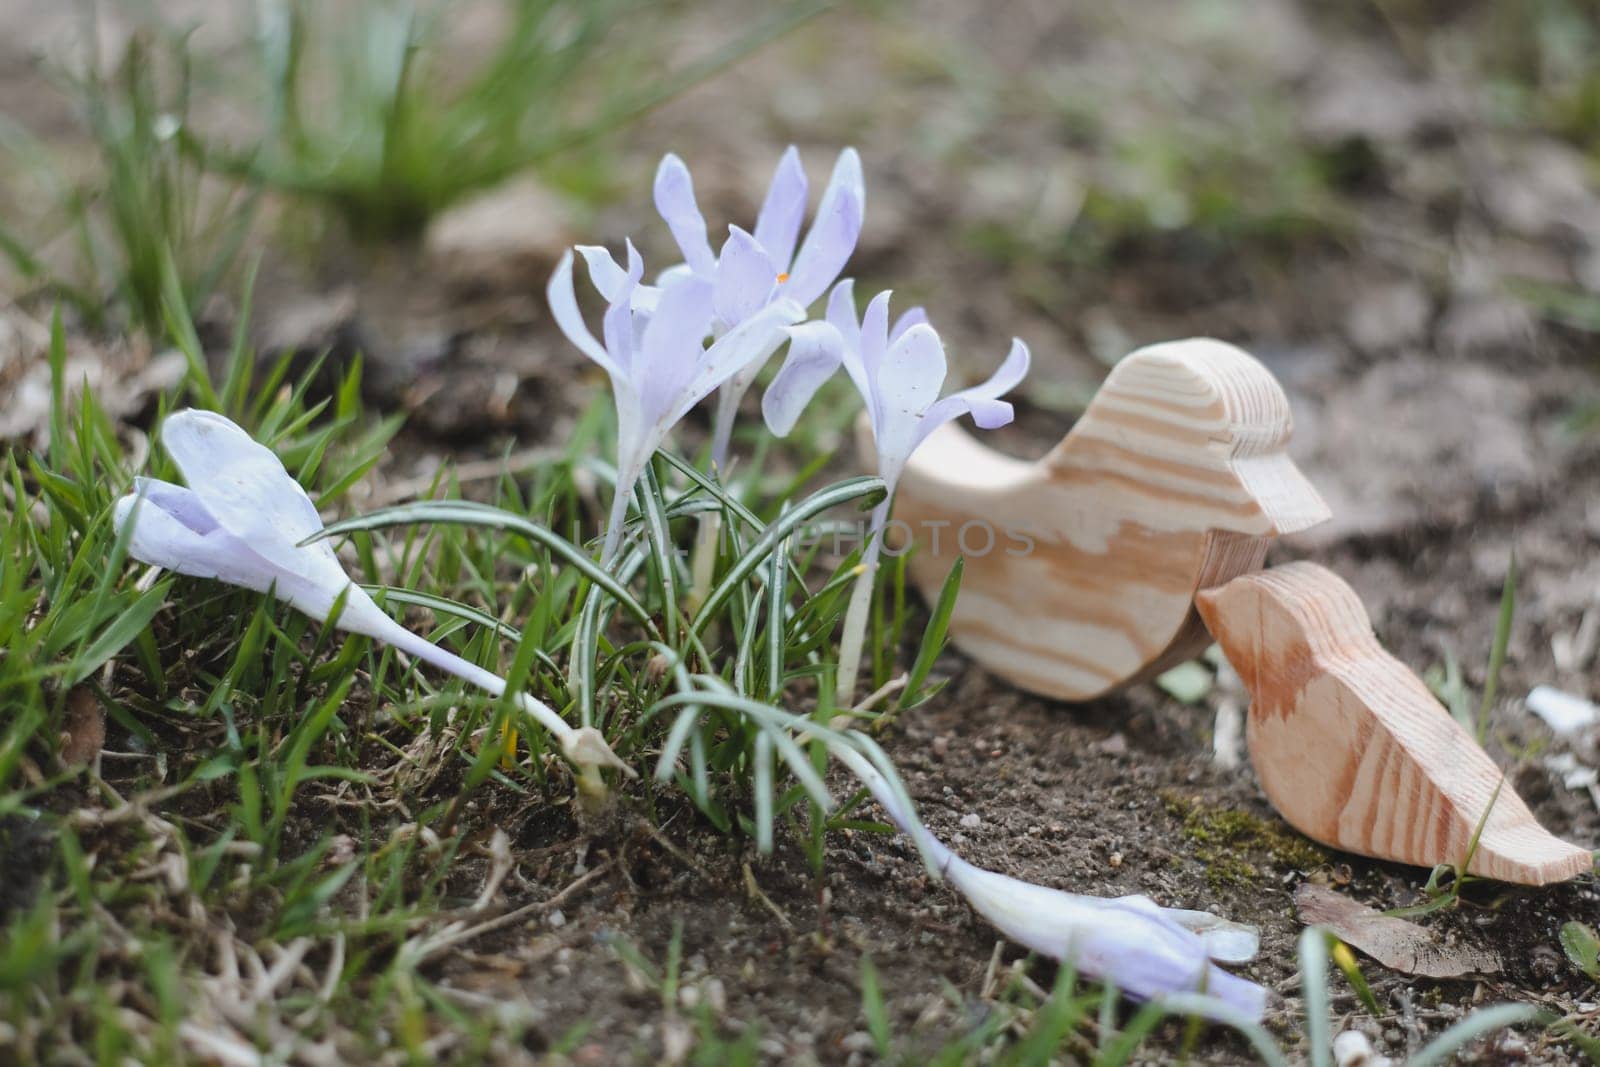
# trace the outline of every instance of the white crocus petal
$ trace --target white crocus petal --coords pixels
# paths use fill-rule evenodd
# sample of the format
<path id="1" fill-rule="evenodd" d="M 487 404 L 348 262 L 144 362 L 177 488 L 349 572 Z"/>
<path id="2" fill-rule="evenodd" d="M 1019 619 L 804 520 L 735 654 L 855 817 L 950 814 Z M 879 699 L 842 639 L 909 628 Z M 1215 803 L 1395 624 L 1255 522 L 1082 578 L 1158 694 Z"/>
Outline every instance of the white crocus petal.
<path id="1" fill-rule="evenodd" d="M 864 216 L 864 184 L 859 156 L 852 147 L 841 152 L 812 224 L 790 269 L 789 277 L 781 289 L 782 294 L 807 307 L 832 285 L 853 252 L 861 230 Z"/>
<path id="2" fill-rule="evenodd" d="M 584 258 L 592 284 L 608 304 L 616 302 L 629 280 L 628 272 L 615 261 L 608 249 L 602 246 L 576 245 L 574 250 Z"/>
<path id="3" fill-rule="evenodd" d="M 874 418 L 874 432 L 880 459 L 880 475 L 892 488 L 918 440 L 919 428 L 926 410 L 937 398 L 946 373 L 945 355 L 938 334 L 928 325 L 918 325 L 911 328 L 885 352 L 875 377 L 877 408 Z"/>
<path id="4" fill-rule="evenodd" d="M 556 323 L 568 340 L 585 355 L 603 368 L 615 379 L 623 375 L 623 371 L 590 332 L 577 305 L 573 273 L 573 255 L 568 250 L 562 256 L 547 286 L 547 299 Z"/>
<path id="5" fill-rule="evenodd" d="M 888 311 L 892 291 L 882 291 L 870 301 L 863 313 L 860 328 L 860 356 L 867 379 L 872 385 L 873 392 L 877 391 L 878 369 L 889 346 Z"/>
<path id="6" fill-rule="evenodd" d="M 685 263 L 679 263 L 665 269 L 658 273 L 653 286 L 658 290 L 663 290 L 678 282 L 695 276 L 695 272 Z"/>
<path id="7" fill-rule="evenodd" d="M 776 436 L 785 437 L 791 432 L 801 412 L 822 385 L 839 368 L 843 355 L 844 342 L 837 329 L 829 322 L 808 322 L 785 330 L 790 345 L 788 354 L 762 399 L 762 411 L 767 426 Z"/>
<path id="8" fill-rule="evenodd" d="M 856 314 L 852 279 L 845 279 L 836 284 L 831 292 L 826 311 L 826 321 L 837 330 L 843 343 L 842 363 L 860 395 L 871 405 L 872 386 L 862 359 L 862 330 Z"/>
<path id="9" fill-rule="evenodd" d="M 197 496 L 185 487 L 143 478 L 135 480 L 135 489 L 115 502 L 112 520 L 117 531 L 123 530 L 131 519 L 136 519 L 129 537 L 128 552 L 133 558 L 183 575 L 224 581 L 263 593 L 288 572 L 251 550 L 248 545 L 224 531 L 204 509 Z"/>
<path id="10" fill-rule="evenodd" d="M 617 263 L 608 250 L 601 246 L 575 245 L 576 251 L 584 258 L 592 284 L 609 305 L 617 302 L 619 296 L 629 284 L 630 276 L 633 283 L 629 298 L 633 311 L 647 315 L 653 311 L 659 298 L 659 290 L 656 286 L 637 284 L 642 275 L 642 262 L 632 243 L 627 241 L 629 268 L 625 269 Z M 641 273 L 630 273 L 636 270 Z"/>
<path id="11" fill-rule="evenodd" d="M 692 377 L 678 394 L 671 409 L 671 421 L 675 422 L 713 391 L 746 368 L 765 362 L 785 340 L 784 328 L 805 319 L 805 310 L 793 301 L 778 300 L 722 336 L 706 350 Z"/>
<path id="12" fill-rule="evenodd" d="M 888 339 L 891 343 L 901 337 L 910 327 L 920 324 L 927 324 L 929 320 L 924 308 L 920 306 L 914 306 L 903 313 L 897 318 L 890 330 Z"/>
<path id="13" fill-rule="evenodd" d="M 939 400 L 930 407 L 919 430 L 918 444 L 945 423 L 964 415 L 970 415 L 976 425 L 983 429 L 995 429 L 1009 424 L 1015 416 L 1011 402 L 998 399 L 1021 382 L 1029 370 L 1031 355 L 1026 345 L 1019 339 L 1014 339 L 1008 357 L 987 381 Z"/>
<path id="14" fill-rule="evenodd" d="M 708 278 L 714 273 L 715 260 L 708 241 L 705 221 L 698 208 L 689 171 L 680 158 L 670 153 L 660 162 L 654 185 L 654 198 L 657 211 L 667 224 L 688 265 L 695 273 Z"/>
<path id="15" fill-rule="evenodd" d="M 236 536 L 252 544 L 261 555 L 281 566 L 293 569 L 306 567 L 305 554 L 294 546 L 322 529 L 321 517 L 303 489 L 288 475 L 278 457 L 225 417 L 207 411 L 183 410 L 164 420 L 160 439 L 209 515 Z M 327 545 L 316 562 L 343 573 Z"/>
<path id="16" fill-rule="evenodd" d="M 797 149 L 791 145 L 784 153 L 776 168 L 765 199 L 757 217 L 753 238 L 767 251 L 775 263 L 787 268 L 791 263 L 806 210 L 808 183 Z"/>
<path id="17" fill-rule="evenodd" d="M 778 269 L 772 258 L 754 237 L 739 227 L 731 226 L 729 237 L 722 249 L 716 269 L 714 302 L 717 317 L 724 326 L 732 326 L 744 321 L 770 303 L 778 282 Z"/>
<path id="18" fill-rule="evenodd" d="M 713 284 L 697 276 L 683 280 L 664 290 L 659 304 L 642 336 L 635 379 L 645 417 L 648 421 L 669 424 L 677 420 L 672 414 L 675 399 L 695 374 L 697 361 L 701 356 L 703 339 L 709 331 L 713 315 Z"/>
<path id="19" fill-rule="evenodd" d="M 642 261 L 630 240 L 628 247 L 630 267 L 617 281 L 608 298 L 611 302 L 603 316 L 603 336 L 606 350 L 626 378 L 632 376 L 636 364 L 635 353 L 638 346 L 640 329 L 637 321 L 641 316 L 636 312 L 633 301 L 643 269 Z"/>

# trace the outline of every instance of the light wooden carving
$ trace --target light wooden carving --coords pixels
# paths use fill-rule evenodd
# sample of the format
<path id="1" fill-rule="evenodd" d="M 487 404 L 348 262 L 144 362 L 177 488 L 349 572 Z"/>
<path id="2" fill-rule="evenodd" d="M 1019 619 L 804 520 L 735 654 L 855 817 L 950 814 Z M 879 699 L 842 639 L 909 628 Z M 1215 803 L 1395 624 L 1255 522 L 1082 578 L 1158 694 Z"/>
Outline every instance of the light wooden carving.
<path id="1" fill-rule="evenodd" d="M 1592 869 L 1592 854 L 1551 835 L 1539 825 L 1492 760 L 1431 694 L 1422 681 L 1378 644 L 1361 601 L 1347 584 L 1321 566 L 1300 562 L 1247 575 L 1197 595 L 1198 610 L 1252 696 L 1246 732 L 1251 759 L 1268 798 L 1285 819 L 1311 838 L 1347 851 L 1424 866 L 1461 862 L 1485 810 L 1490 810 L 1468 872 L 1508 882 L 1539 885 L 1565 880 Z"/>
<path id="2" fill-rule="evenodd" d="M 1071 701 L 1087 700 L 1191 658 L 1209 642 L 1191 604 L 1196 591 L 1261 567 L 1270 537 L 1307 528 L 1329 517 L 1327 507 L 1284 452 L 1292 428 L 1287 400 L 1273 376 L 1246 352 L 1216 340 L 1196 339 L 1155 345 L 1132 353 L 1116 366 L 1086 412 L 1059 446 L 1035 463 L 996 453 L 953 424 L 941 428 L 914 454 L 899 484 L 889 542 L 918 541 L 910 572 L 925 595 L 935 597 L 958 553 L 967 559 L 952 623 L 952 639 L 975 661 L 1025 689 Z"/>

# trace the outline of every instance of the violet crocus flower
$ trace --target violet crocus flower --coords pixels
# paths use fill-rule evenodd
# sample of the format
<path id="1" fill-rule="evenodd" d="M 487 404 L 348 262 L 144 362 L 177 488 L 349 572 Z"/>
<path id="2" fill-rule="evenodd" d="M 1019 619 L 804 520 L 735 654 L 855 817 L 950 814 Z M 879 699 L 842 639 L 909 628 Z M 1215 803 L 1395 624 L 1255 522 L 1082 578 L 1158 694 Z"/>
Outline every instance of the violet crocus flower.
<path id="1" fill-rule="evenodd" d="M 856 246 L 864 216 L 864 188 L 860 160 L 854 148 L 841 151 L 804 242 L 799 239 L 807 208 L 808 183 L 796 148 L 789 147 L 779 161 L 752 232 L 733 225 L 719 253 L 712 250 L 705 220 L 698 207 L 689 170 L 678 156 L 668 153 L 659 165 L 654 184 L 654 203 L 683 255 L 683 263 L 663 273 L 657 286 L 635 285 L 630 302 L 637 313 L 650 314 L 657 307 L 663 290 L 686 278 L 697 278 L 713 286 L 714 298 L 709 330 L 716 338 L 736 328 L 775 302 L 790 300 L 806 309 L 824 294 L 838 276 Z M 732 425 L 739 405 L 764 361 L 756 360 L 736 371 L 720 389 L 713 433 L 713 462 L 725 468 Z M 626 273 L 604 249 L 586 246 L 578 248 L 588 261 L 595 286 L 608 301 L 615 302 L 626 283 Z"/>
<path id="2" fill-rule="evenodd" d="M 958 857 L 921 824 L 867 758 L 842 742 L 829 748 L 864 783 L 894 824 L 912 839 L 927 861 L 984 917 L 1008 938 L 1041 955 L 1074 965 L 1079 974 L 1106 982 L 1136 1000 L 1152 1000 L 1171 993 L 1202 993 L 1252 1020 L 1259 1021 L 1266 1007 L 1266 991 L 1259 985 L 1223 970 L 1216 962 L 1240 963 L 1255 957 L 1260 939 L 1254 928 L 1233 923 L 1206 912 L 1164 908 L 1142 895 L 1104 898 L 1075 894 L 1031 883 L 977 867 Z"/>
<path id="3" fill-rule="evenodd" d="M 563 256 L 548 284 L 548 298 L 555 320 L 570 341 L 607 372 L 613 387 L 619 434 L 616 491 L 602 556 L 608 564 L 616 554 L 631 493 L 651 456 L 660 448 L 668 432 L 696 404 L 738 372 L 767 358 L 787 339 L 782 329 L 805 318 L 803 306 L 788 298 L 772 300 L 707 345 L 706 339 L 724 294 L 718 285 L 696 275 L 679 278 L 659 291 L 650 310 L 641 309 L 635 298 L 644 266 L 630 242 L 627 268 L 618 284 L 596 265 L 598 257 L 586 256 L 593 280 L 602 291 L 610 290 L 603 325 L 604 345 L 594 338 L 577 307 L 570 252 Z"/>
<path id="4" fill-rule="evenodd" d="M 853 283 L 847 279 L 832 289 L 824 323 L 808 323 L 790 331 L 790 353 L 763 399 L 763 413 L 771 431 L 785 437 L 814 393 L 841 363 L 862 397 L 876 446 L 878 471 L 890 493 L 875 510 L 862 561 L 863 571 L 846 614 L 837 693 L 842 702 L 852 698 L 870 597 L 871 577 L 881 554 L 881 537 L 897 482 L 912 453 L 941 425 L 967 414 L 981 428 L 994 430 L 1013 419 L 1013 405 L 1000 398 L 1025 378 L 1031 359 L 1027 344 L 1014 338 L 1005 361 L 986 382 L 941 398 L 947 367 L 942 342 L 920 307 L 909 310 L 889 326 L 889 292 L 880 293 L 868 305 L 859 323 L 854 312 Z"/>
<path id="5" fill-rule="evenodd" d="M 393 620 L 347 575 L 328 540 L 305 543 L 324 529 L 317 508 L 274 453 L 227 418 L 209 411 L 185 410 L 170 415 L 162 424 L 161 439 L 189 486 L 138 477 L 132 490 L 114 504 L 113 521 L 119 532 L 132 522 L 127 551 L 136 559 L 180 574 L 218 580 L 260 592 L 270 592 L 311 618 L 324 622 L 342 596 L 343 604 L 335 623 L 338 628 L 382 641 L 499 697 L 507 689 L 504 679 L 416 635 Z M 594 728 L 575 728 L 545 704 L 519 692 L 516 703 L 559 740 L 567 757 L 590 777 L 598 766 L 614 766 L 631 774 Z"/>

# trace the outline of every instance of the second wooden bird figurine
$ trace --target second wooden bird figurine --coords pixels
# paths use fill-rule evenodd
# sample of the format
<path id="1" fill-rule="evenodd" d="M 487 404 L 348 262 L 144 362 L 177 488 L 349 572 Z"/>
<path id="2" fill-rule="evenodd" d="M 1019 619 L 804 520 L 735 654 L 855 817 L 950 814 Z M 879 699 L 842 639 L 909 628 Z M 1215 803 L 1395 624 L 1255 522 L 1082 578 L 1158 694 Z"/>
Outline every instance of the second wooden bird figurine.
<path id="1" fill-rule="evenodd" d="M 1246 735 L 1252 764 L 1268 798 L 1283 817 L 1308 837 L 1351 852 L 1423 866 L 1461 862 L 1471 851 L 1470 874 L 1536 886 L 1569 879 L 1593 868 L 1590 852 L 1554 837 L 1540 825 L 1488 755 L 1450 715 L 1416 675 L 1381 647 L 1356 592 L 1334 574 L 1316 564 L 1297 562 L 1248 575 L 1198 595 L 1198 609 L 1252 696 Z M 1482 823 L 1475 851 L 1471 840 Z"/>

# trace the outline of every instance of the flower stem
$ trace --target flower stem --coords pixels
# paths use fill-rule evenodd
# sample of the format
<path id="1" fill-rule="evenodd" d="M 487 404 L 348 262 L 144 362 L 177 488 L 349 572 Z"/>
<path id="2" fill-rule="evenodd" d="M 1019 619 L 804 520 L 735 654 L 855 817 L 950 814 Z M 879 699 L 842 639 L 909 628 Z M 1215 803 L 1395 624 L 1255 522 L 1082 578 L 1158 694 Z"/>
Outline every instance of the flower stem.
<path id="1" fill-rule="evenodd" d="M 558 740 L 564 753 L 575 763 L 586 780 L 592 780 L 598 767 L 603 765 L 616 767 L 632 778 L 637 774 L 614 754 L 594 728 L 575 728 L 549 706 L 520 691 L 513 698 L 518 707 L 536 721 Z M 392 629 L 384 626 L 384 633 L 374 635 L 392 646 L 486 691 L 496 697 L 502 696 L 508 688 L 504 679 L 394 623 Z"/>
<path id="2" fill-rule="evenodd" d="M 853 706 L 855 689 L 860 668 L 882 542 L 882 530 L 887 517 L 887 507 L 885 503 L 874 510 L 869 538 L 847 609 L 841 641 L 839 668 L 835 694 L 836 703 L 842 708 Z"/>
<path id="3" fill-rule="evenodd" d="M 731 434 L 742 400 L 750 385 L 750 379 L 742 380 L 742 373 L 728 380 L 718 389 L 714 419 L 711 458 L 715 471 L 726 471 L 731 443 Z"/>
<path id="4" fill-rule="evenodd" d="M 507 685 L 504 679 L 396 624 L 394 632 L 384 638 L 386 642 L 442 670 L 466 681 L 498 697 L 504 694 Z M 574 728 L 552 709 L 525 694 L 517 694 L 517 702 L 523 709 L 559 740 L 563 741 L 574 732 Z"/>
<path id="5" fill-rule="evenodd" d="M 691 617 L 695 615 L 709 594 L 712 584 L 722 528 L 722 512 L 706 512 L 699 516 L 694 549 L 691 558 L 691 584 L 687 599 L 687 610 Z"/>

